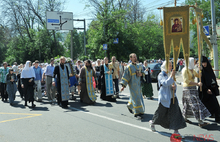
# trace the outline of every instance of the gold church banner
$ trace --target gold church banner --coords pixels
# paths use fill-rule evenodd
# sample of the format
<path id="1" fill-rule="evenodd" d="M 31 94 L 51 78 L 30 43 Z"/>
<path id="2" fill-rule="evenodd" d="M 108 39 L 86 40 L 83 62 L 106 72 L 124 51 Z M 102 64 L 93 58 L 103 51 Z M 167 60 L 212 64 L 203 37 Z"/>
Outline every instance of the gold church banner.
<path id="1" fill-rule="evenodd" d="M 185 60 L 186 62 L 186 66 L 188 67 L 190 51 L 189 32 L 189 6 L 184 6 L 180 7 L 164 7 L 163 9 L 164 13 L 163 18 L 164 40 L 164 44 L 165 58 L 167 62 L 167 64 L 166 66 L 168 70 L 168 64 L 170 56 L 171 48 L 173 48 L 174 67 L 176 66 L 177 60 L 179 56 L 180 50 L 181 46 L 182 47 L 184 55 Z"/>
<path id="2" fill-rule="evenodd" d="M 197 31 L 198 47 L 198 55 L 200 65 L 201 63 L 201 52 L 203 48 L 203 38 L 209 46 L 209 48 L 212 52 L 212 46 L 209 40 L 205 34 L 204 35 L 203 29 L 202 14 L 202 9 L 196 8 L 195 9 L 196 16 L 197 26 Z"/>

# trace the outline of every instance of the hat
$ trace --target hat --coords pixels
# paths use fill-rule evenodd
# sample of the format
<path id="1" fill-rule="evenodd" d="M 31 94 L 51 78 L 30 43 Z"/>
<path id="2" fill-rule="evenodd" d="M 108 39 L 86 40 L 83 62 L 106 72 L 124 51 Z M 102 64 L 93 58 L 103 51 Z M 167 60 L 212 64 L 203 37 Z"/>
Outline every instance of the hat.
<path id="1" fill-rule="evenodd" d="M 35 63 L 39 63 L 39 61 L 37 60 L 35 60 Z"/>

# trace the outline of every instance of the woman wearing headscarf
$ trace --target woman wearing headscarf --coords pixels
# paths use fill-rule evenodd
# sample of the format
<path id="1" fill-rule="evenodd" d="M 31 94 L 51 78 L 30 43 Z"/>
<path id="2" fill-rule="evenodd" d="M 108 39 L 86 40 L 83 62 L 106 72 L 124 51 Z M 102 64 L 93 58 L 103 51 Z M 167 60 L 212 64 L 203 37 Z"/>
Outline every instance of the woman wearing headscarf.
<path id="1" fill-rule="evenodd" d="M 12 106 L 14 102 L 15 98 L 15 95 L 17 90 L 16 81 L 17 81 L 16 74 L 13 73 L 13 69 L 9 69 L 9 72 L 6 76 L 6 84 L 7 82 L 6 90 L 8 94 L 9 100 L 10 105 Z"/>
<path id="2" fill-rule="evenodd" d="M 27 106 L 27 105 L 28 100 L 30 104 L 30 102 L 32 103 L 32 107 L 33 109 L 36 105 L 34 103 L 34 84 L 35 86 L 34 79 L 36 78 L 34 69 L 31 66 L 31 61 L 26 61 L 26 63 L 24 69 L 22 70 L 21 77 L 21 82 L 24 93 L 25 101 L 25 106 Z"/>
<path id="3" fill-rule="evenodd" d="M 220 107 L 218 101 L 216 97 L 217 96 L 219 95 L 218 85 L 216 79 L 216 77 L 214 73 L 210 63 L 207 58 L 203 56 L 202 59 L 202 74 L 201 81 L 203 84 L 202 88 L 202 92 L 198 91 L 200 92 L 200 98 L 202 102 L 206 107 L 212 115 L 213 116 L 215 116 L 215 120 L 216 122 L 220 122 Z M 199 89 L 200 91 L 200 88 Z"/>
<path id="4" fill-rule="evenodd" d="M 174 133 L 179 134 L 179 132 L 178 130 L 186 127 L 186 124 L 179 106 L 176 94 L 176 85 L 172 77 L 175 75 L 175 71 L 174 69 L 171 73 L 172 67 L 172 62 L 169 62 L 169 67 L 167 71 L 166 66 L 166 61 L 162 64 L 161 68 L 161 72 L 158 76 L 158 83 L 160 87 L 158 95 L 158 100 L 159 106 L 156 111 L 154 115 L 152 120 L 149 121 L 150 127 L 152 131 L 156 131 L 154 125 L 160 125 L 165 128 L 174 130 Z M 174 99 L 173 96 L 173 89 L 175 93 Z M 174 105 L 173 102 L 173 98 L 174 100 Z M 173 84 L 174 82 L 174 86 Z"/>
<path id="5" fill-rule="evenodd" d="M 142 92 L 143 96 L 145 96 L 152 100 L 153 100 L 153 89 L 151 81 L 150 71 L 150 67 L 149 69 L 147 61 L 144 61 L 143 69 L 145 74 L 146 75 L 142 77 L 145 77 L 145 82 L 143 79 L 142 82 Z"/>
<path id="6" fill-rule="evenodd" d="M 23 99 L 24 98 L 23 89 L 21 86 L 21 73 L 23 69 L 23 66 L 22 68 L 23 64 L 22 66 L 20 65 L 18 74 L 17 75 L 18 88 L 17 88 L 20 94 L 21 99 Z"/>
<path id="7" fill-rule="evenodd" d="M 194 64 L 194 58 L 190 57 L 189 60 L 189 62 L 188 71 L 187 68 L 183 68 L 182 72 L 183 80 L 183 95 L 182 99 L 183 107 L 183 115 L 185 119 L 186 122 L 191 124 L 192 122 L 187 119 L 190 118 L 196 118 L 199 124 L 197 124 L 201 127 L 208 125 L 210 123 L 203 122 L 203 120 L 207 117 L 211 115 L 207 108 L 204 105 L 199 98 L 199 94 L 197 89 L 196 86 L 202 86 L 202 84 L 201 82 L 197 83 L 195 81 L 195 77 L 199 78 L 199 74 L 194 70 L 195 65 Z"/>

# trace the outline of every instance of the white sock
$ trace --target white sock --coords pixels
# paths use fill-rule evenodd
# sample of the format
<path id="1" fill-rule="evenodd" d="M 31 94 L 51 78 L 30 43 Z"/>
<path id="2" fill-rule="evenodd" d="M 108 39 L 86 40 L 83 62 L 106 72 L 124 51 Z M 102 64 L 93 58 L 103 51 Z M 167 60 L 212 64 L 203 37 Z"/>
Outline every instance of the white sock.
<path id="1" fill-rule="evenodd" d="M 179 134 L 179 131 L 178 130 L 174 130 L 175 135 L 176 134 Z"/>
<path id="2" fill-rule="evenodd" d="M 198 120 L 199 125 L 200 124 L 204 124 L 205 123 L 201 120 Z"/>

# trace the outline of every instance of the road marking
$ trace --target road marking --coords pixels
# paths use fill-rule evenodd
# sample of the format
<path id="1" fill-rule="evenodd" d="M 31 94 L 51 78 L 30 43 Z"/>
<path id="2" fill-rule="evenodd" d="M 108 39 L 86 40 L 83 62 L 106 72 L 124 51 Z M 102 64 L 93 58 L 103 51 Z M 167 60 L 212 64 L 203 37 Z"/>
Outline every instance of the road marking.
<path id="1" fill-rule="evenodd" d="M 118 120 L 104 116 L 89 112 L 84 111 L 73 107 L 69 107 L 72 109 L 77 110 L 75 111 L 80 111 L 91 115 L 99 117 L 105 119 L 115 122 L 129 126 L 140 129 L 152 132 L 152 130 L 148 128 L 139 126 L 137 125 L 132 124 Z"/>
<path id="2" fill-rule="evenodd" d="M 0 121 L 0 123 L 8 122 L 22 119 L 30 118 L 40 116 L 43 114 L 35 114 L 21 113 L 8 113 L 0 112 L 0 114 L 4 114 L 13 115 L 24 115 L 27 117 L 16 118 L 2 121 Z"/>

